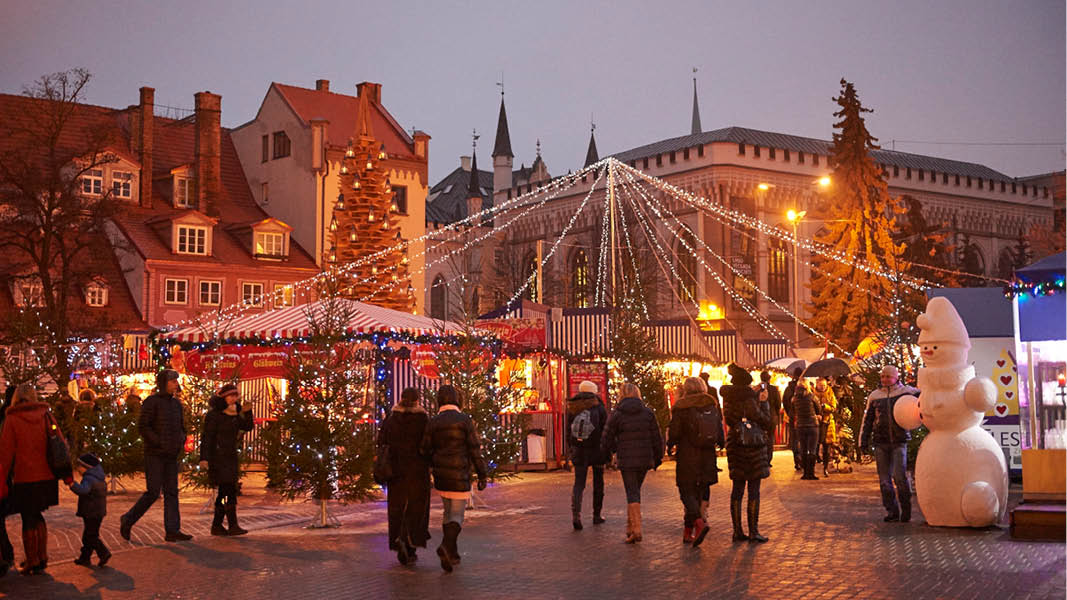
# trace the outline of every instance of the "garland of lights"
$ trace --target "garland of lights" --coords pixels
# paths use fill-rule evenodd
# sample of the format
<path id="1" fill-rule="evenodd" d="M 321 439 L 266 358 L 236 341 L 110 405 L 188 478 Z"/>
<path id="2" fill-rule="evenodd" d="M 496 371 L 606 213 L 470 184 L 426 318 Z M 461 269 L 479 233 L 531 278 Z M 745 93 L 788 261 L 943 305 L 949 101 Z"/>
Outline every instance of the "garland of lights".
<path id="1" fill-rule="evenodd" d="M 1051 296 L 1065 291 L 1065 278 L 1061 275 L 1050 280 L 1046 281 L 1033 282 L 1016 279 L 1012 280 L 1009 285 L 1004 287 L 1004 294 L 1006 298 L 1013 299 L 1019 296 L 1021 300 L 1028 297 L 1040 297 Z"/>
<path id="2" fill-rule="evenodd" d="M 640 290 L 645 291 L 640 278 L 640 274 L 632 243 L 629 234 L 629 229 L 626 225 L 625 213 L 624 206 L 620 205 L 619 209 L 621 222 L 625 240 L 626 247 L 629 251 L 631 266 L 634 277 L 636 288 Z M 650 320 L 647 303 L 642 293 L 641 302 L 641 308 L 646 321 Z M 631 296 L 633 291 L 633 286 L 631 286 Z M 630 195 L 628 189 L 626 194 Z M 625 275 L 625 268 L 622 273 Z"/>

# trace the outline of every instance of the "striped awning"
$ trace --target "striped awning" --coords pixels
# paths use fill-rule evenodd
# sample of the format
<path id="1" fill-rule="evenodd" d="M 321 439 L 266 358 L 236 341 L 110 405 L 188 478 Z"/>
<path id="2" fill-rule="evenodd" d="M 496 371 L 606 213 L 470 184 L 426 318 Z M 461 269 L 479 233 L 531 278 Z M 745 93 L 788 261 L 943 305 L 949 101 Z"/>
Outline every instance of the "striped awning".
<path id="1" fill-rule="evenodd" d="M 610 353 L 610 311 L 605 308 L 595 308 L 557 308 L 552 310 L 551 338 L 549 344 L 553 348 L 575 356 L 585 356 Z"/>
<path id="2" fill-rule="evenodd" d="M 308 335 L 316 319 L 321 319 L 327 309 L 327 300 L 321 300 L 311 303 L 243 316 L 227 322 L 212 322 L 180 329 L 166 334 L 164 339 L 181 342 L 201 342 L 230 339 L 292 339 Z M 457 331 L 460 327 L 454 323 L 347 299 L 338 299 L 344 306 L 336 310 L 347 315 L 348 319 L 345 330 L 348 334 L 371 333 L 406 333 L 414 335 L 430 335 Z"/>
<path id="3" fill-rule="evenodd" d="M 777 358 L 789 355 L 791 346 L 789 340 L 779 339 L 763 339 L 761 340 L 746 340 L 746 344 L 751 352 L 758 365 L 763 365 Z"/>
<path id="4" fill-rule="evenodd" d="M 719 360 L 718 356 L 705 341 L 704 337 L 696 325 L 687 319 L 670 320 L 653 322 L 646 325 L 645 329 L 654 336 L 659 351 L 668 357 L 685 358 L 693 358 L 698 357 L 713 363 Z"/>

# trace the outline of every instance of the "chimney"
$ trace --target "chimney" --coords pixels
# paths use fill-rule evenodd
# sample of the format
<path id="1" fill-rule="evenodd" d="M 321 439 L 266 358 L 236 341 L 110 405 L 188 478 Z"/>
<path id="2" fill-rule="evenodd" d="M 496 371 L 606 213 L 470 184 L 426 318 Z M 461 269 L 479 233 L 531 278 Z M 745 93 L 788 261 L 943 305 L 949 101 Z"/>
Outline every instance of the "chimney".
<path id="1" fill-rule="evenodd" d="M 471 168 L 471 156 L 461 156 L 461 166 L 462 170 L 470 172 Z"/>
<path id="2" fill-rule="evenodd" d="M 362 97 L 364 93 L 368 93 L 368 98 L 372 104 L 381 104 L 381 83 L 363 82 L 357 84 L 357 95 Z"/>
<path id="3" fill-rule="evenodd" d="M 148 87 L 140 87 L 140 102 L 135 115 L 136 131 L 132 132 L 137 137 L 133 141 L 140 155 L 141 169 L 139 180 L 139 198 L 140 206 L 152 209 L 153 159 L 154 125 L 154 88 Z"/>
<path id="4" fill-rule="evenodd" d="M 316 85 L 315 89 L 318 91 L 329 92 L 329 80 L 325 79 L 316 79 Z"/>
<path id="5" fill-rule="evenodd" d="M 218 216 L 217 203 L 221 193 L 221 96 L 207 91 L 195 93 L 195 169 L 198 211 L 211 216 Z"/>

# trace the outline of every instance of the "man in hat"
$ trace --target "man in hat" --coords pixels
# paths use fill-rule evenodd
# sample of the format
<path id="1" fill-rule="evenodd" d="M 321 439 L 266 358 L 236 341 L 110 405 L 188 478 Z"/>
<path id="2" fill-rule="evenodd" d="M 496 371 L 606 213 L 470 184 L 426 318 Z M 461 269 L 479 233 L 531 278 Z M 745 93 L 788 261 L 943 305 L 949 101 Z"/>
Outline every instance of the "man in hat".
<path id="1" fill-rule="evenodd" d="M 177 370 L 165 369 L 157 375 L 155 393 L 144 400 L 138 422 L 138 428 L 144 442 L 146 491 L 131 509 L 120 518 L 120 535 L 129 541 L 132 527 L 154 503 L 162 492 L 164 499 L 165 540 L 169 542 L 191 540 L 192 536 L 181 531 L 178 495 L 179 458 L 184 449 L 186 438 L 182 403 L 178 396 L 180 390 Z"/>

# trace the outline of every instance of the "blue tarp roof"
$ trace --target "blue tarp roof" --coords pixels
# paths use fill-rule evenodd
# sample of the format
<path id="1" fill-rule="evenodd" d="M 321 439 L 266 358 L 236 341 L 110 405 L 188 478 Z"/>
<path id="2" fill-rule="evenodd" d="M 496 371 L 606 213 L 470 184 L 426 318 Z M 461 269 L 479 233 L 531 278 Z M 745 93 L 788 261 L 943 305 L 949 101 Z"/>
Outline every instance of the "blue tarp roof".
<path id="1" fill-rule="evenodd" d="M 1064 275 L 1067 268 L 1067 253 L 1062 252 L 1041 259 L 1029 265 L 1016 270 L 1016 275 L 1025 280 L 1030 281 L 1038 281 L 1053 277 L 1055 274 Z"/>
<path id="2" fill-rule="evenodd" d="M 927 297 L 945 297 L 953 304 L 964 323 L 970 337 L 1014 337 L 1014 328 L 1011 302 L 1004 294 L 1001 288 L 984 287 L 980 288 L 940 288 L 927 290 Z"/>

